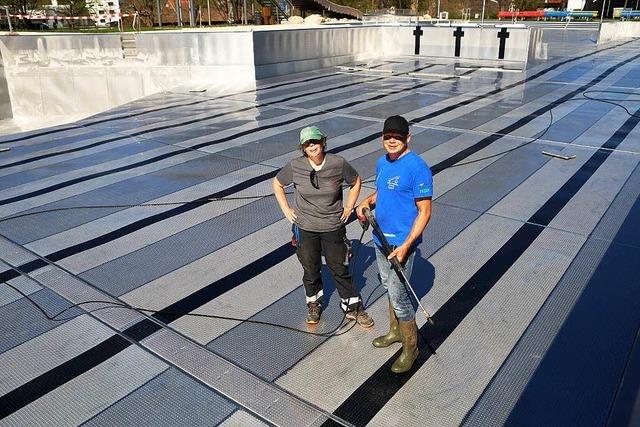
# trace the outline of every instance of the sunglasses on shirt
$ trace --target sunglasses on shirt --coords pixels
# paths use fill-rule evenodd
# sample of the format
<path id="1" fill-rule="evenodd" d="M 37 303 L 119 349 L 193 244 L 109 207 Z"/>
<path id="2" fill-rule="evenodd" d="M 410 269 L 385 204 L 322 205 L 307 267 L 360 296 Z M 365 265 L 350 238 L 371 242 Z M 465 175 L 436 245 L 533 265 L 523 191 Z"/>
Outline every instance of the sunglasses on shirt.
<path id="1" fill-rule="evenodd" d="M 309 177 L 311 185 L 316 189 L 319 189 L 319 181 L 317 173 L 318 172 L 314 169 L 312 169 Z"/>

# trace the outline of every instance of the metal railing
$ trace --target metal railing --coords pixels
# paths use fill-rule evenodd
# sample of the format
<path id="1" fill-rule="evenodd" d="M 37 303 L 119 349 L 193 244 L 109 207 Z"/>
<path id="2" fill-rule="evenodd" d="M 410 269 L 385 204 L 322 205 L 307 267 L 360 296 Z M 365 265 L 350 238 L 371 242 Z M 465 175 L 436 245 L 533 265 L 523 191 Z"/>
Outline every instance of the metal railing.
<path id="1" fill-rule="evenodd" d="M 329 0 L 313 0 L 322 6 L 326 9 L 330 11 L 344 15 L 352 16 L 358 19 L 362 19 L 362 12 L 359 10 L 352 7 L 340 5 L 333 2 Z"/>

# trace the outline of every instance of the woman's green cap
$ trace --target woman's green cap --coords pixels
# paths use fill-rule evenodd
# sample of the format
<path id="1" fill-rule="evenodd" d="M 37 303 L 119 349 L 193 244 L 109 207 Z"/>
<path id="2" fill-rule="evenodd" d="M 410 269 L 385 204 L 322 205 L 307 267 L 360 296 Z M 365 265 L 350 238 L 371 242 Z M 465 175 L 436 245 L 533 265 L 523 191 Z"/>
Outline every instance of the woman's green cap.
<path id="1" fill-rule="evenodd" d="M 310 126 L 302 129 L 300 133 L 300 144 L 304 144 L 306 142 L 310 140 L 321 140 L 325 138 L 325 136 L 320 129 L 316 126 Z"/>

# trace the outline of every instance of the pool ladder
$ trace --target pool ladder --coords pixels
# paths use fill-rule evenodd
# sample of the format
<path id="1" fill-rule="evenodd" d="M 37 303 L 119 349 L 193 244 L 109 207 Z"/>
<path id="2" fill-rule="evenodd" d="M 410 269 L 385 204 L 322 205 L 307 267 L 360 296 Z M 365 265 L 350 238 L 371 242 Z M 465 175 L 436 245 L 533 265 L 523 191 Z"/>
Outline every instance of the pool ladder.
<path id="1" fill-rule="evenodd" d="M 121 41 L 121 45 L 123 53 L 123 58 L 125 59 L 132 58 L 136 58 L 138 55 L 138 53 L 136 41 L 136 37 L 135 33 L 121 33 L 120 35 Z"/>

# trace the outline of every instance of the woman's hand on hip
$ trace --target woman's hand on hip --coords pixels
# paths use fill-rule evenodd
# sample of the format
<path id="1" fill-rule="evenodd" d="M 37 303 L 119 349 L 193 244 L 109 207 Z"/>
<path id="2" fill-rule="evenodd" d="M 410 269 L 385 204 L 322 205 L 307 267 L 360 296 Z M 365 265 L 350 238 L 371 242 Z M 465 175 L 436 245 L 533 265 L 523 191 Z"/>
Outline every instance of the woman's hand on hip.
<path id="1" fill-rule="evenodd" d="M 353 209 L 352 209 L 348 207 L 344 207 L 343 212 L 340 218 L 343 223 L 347 223 L 346 222 L 349 218 Z"/>
<path id="2" fill-rule="evenodd" d="M 294 223 L 297 218 L 297 217 L 293 208 L 287 207 L 286 206 L 283 210 L 283 213 L 286 218 L 292 223 Z"/>

